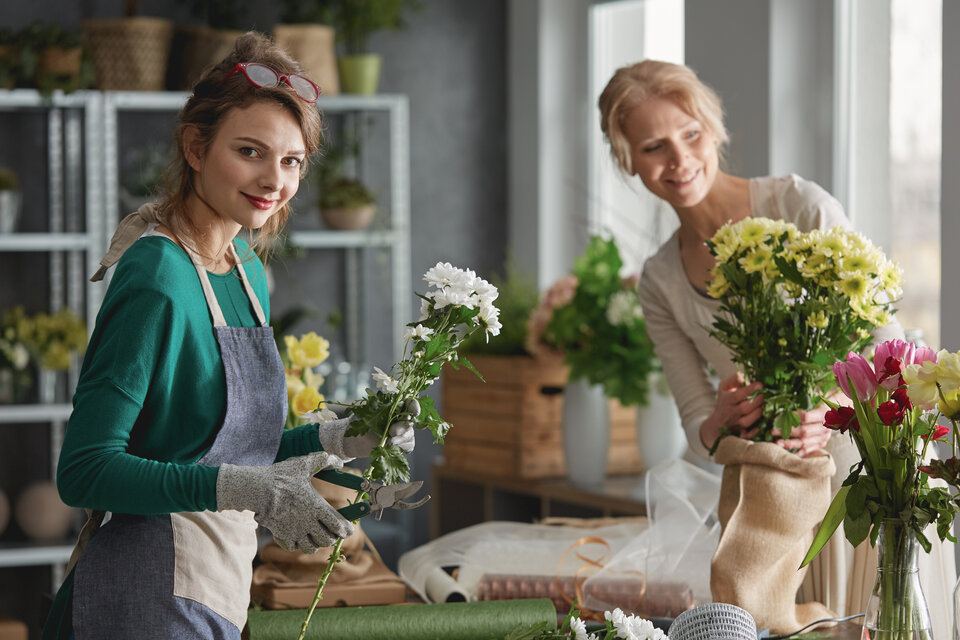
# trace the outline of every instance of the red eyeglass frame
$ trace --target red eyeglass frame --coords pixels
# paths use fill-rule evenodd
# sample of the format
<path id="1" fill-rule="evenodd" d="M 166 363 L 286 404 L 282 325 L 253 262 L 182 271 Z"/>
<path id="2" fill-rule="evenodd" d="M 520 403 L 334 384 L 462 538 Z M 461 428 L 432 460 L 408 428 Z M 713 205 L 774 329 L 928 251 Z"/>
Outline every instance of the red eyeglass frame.
<path id="1" fill-rule="evenodd" d="M 221 85 L 226 82 L 240 71 L 250 84 L 259 88 L 272 88 L 280 85 L 281 81 L 285 82 L 294 92 L 297 97 L 309 103 L 316 103 L 322 91 L 318 85 L 308 78 L 300 74 L 283 74 L 262 63 L 241 62 L 236 64 L 229 74 L 221 81 Z M 261 67 L 268 70 L 274 74 L 277 79 L 275 85 L 263 85 L 253 80 L 247 72 L 248 66 L 254 66 Z M 304 97 L 290 81 L 292 77 L 304 80 L 315 89 L 316 93 L 315 97 L 311 99 Z"/>

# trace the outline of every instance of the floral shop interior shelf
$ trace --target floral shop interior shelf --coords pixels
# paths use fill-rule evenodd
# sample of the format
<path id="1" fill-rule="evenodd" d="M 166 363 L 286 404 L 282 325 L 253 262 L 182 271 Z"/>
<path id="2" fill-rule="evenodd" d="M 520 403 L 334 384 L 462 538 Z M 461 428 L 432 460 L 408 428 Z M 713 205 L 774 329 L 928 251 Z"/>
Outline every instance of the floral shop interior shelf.
<path id="1" fill-rule="evenodd" d="M 785 634 L 826 615 L 823 606 L 812 602 L 805 609 L 795 605 L 798 565 L 816 522 L 827 512 L 834 461 L 822 450 L 797 456 L 774 443 L 801 424 L 801 413 L 816 408 L 835 385 L 829 366 L 850 351 L 859 352 L 871 341 L 870 331 L 890 321 L 890 301 L 900 297 L 899 270 L 862 236 L 842 228 L 804 233 L 788 222 L 748 217 L 740 222 L 724 225 L 706 244 L 716 260 L 708 293 L 719 301 L 710 335 L 729 349 L 733 363 L 742 369 L 747 382 L 763 382 L 763 411 L 750 442 L 723 429 L 714 448 L 717 462 L 724 465 L 719 517 L 724 529 L 710 570 L 714 599 L 745 607 L 756 619 L 757 625 Z M 764 544 L 750 544 L 759 537 Z"/>

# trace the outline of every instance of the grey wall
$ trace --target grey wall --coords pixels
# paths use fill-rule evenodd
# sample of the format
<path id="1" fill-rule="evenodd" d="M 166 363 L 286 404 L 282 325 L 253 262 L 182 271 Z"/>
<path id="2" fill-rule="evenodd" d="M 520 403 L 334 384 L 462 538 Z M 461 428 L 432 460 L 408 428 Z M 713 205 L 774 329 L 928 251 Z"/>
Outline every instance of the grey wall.
<path id="1" fill-rule="evenodd" d="M 380 92 L 408 94 L 410 104 L 412 269 L 413 291 L 423 291 L 422 273 L 438 261 L 448 261 L 487 276 L 501 268 L 506 250 L 506 0 L 458 2 L 423 0 L 423 10 L 410 16 L 407 30 L 374 35 L 369 48 L 384 55 Z M 4 0 L 0 5 L 0 28 L 19 28 L 36 19 L 53 20 L 67 27 L 78 27 L 84 18 L 119 17 L 122 13 L 122 0 L 39 0 L 27 3 Z M 13 496 L 31 479 L 45 478 L 46 437 L 41 433 L 28 436 L 24 428 L 0 425 L 0 489 Z M 39 593 L 50 589 L 47 568 L 0 569 L 0 612 L 30 619 L 35 637 L 40 615 Z M 172 0 L 140 0 L 140 14 L 167 17 L 183 23 L 191 20 L 181 4 Z M 431 464 L 441 449 L 422 436 L 413 458 L 413 476 L 429 481 Z M 254 0 L 250 26 L 267 32 L 277 18 L 276 1 Z M 400 523 L 413 532 L 405 543 L 418 545 L 428 540 L 428 506 Z M 297 278 L 314 278 L 321 292 L 326 284 L 324 269 L 298 271 Z M 282 312 L 281 304 L 292 302 L 289 291 L 274 301 L 274 313 Z M 40 172 L 26 180 L 36 182 L 32 189 L 42 192 L 45 178 Z M 12 275 L 0 274 L 0 289 L 10 290 Z M 19 149 L 43 148 L 42 131 L 36 131 L 37 142 Z M 20 535 L 13 525 L 0 539 L 5 542 Z M 382 548 L 390 565 L 397 549 Z M 0 140 L 11 135 L 0 120 Z M 45 294 L 32 304 L 42 307 Z M 439 397 L 438 387 L 431 392 Z"/>

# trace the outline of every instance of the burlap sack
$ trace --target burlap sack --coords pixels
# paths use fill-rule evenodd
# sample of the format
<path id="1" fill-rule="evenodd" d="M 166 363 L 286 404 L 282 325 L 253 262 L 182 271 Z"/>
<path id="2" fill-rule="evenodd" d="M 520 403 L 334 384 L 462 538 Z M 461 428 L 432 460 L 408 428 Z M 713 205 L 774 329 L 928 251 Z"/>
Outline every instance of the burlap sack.
<path id="1" fill-rule="evenodd" d="M 714 461 L 724 466 L 718 512 L 722 530 L 720 541 L 711 563 L 711 593 L 714 601 L 737 605 L 751 613 L 759 628 L 769 628 L 775 633 L 790 633 L 815 620 L 836 616 L 819 602 L 796 604 L 796 595 L 806 571 L 798 568 L 831 501 L 830 479 L 837 469 L 829 453 L 821 451 L 803 459 L 772 443 L 753 442 L 728 436 L 720 443 Z"/>

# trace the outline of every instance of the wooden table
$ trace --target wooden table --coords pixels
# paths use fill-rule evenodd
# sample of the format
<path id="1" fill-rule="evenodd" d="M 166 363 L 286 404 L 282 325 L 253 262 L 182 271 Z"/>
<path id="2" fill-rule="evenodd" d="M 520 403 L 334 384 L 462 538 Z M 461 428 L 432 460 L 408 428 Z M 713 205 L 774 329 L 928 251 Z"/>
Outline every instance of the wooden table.
<path id="1" fill-rule="evenodd" d="M 609 476 L 600 487 L 580 487 L 572 484 L 565 479 L 525 479 L 489 475 L 449 468 L 437 463 L 433 468 L 430 534 L 432 538 L 472 525 L 493 520 L 532 522 L 552 517 L 600 518 L 605 517 L 646 516 L 643 475 Z"/>

